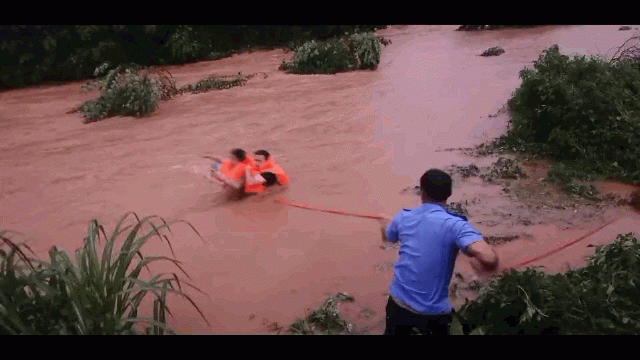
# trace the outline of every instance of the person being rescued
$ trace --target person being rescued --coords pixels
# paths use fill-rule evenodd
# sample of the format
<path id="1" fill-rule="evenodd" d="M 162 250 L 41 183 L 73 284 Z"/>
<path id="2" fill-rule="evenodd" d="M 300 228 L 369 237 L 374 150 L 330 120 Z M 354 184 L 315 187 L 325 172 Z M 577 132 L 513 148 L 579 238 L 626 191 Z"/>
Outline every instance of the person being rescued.
<path id="1" fill-rule="evenodd" d="M 236 148 L 231 151 L 232 156 L 228 159 L 223 159 L 219 157 L 210 157 L 215 161 L 212 165 L 212 177 L 223 183 L 223 187 L 231 189 L 231 196 L 241 197 L 248 194 L 254 194 L 262 192 L 268 187 L 276 183 L 286 186 L 289 182 L 289 178 L 280 165 L 276 163 L 272 156 L 265 150 L 259 150 L 255 152 L 256 158 L 255 160 L 242 149 Z"/>
<path id="2" fill-rule="evenodd" d="M 237 148 L 230 151 L 231 157 L 225 159 L 218 157 L 210 157 L 213 161 L 211 172 L 212 177 L 221 182 L 225 188 L 231 190 L 230 196 L 236 195 L 236 197 L 244 195 L 246 182 L 245 180 L 246 174 L 248 169 L 252 169 L 256 167 L 255 160 L 242 149 Z"/>
<path id="3" fill-rule="evenodd" d="M 280 165 L 276 163 L 274 158 L 267 150 L 258 150 L 254 152 L 255 158 L 255 166 L 251 168 L 247 167 L 245 175 L 246 183 L 245 188 L 245 192 L 249 194 L 254 194 L 263 192 L 267 188 L 277 183 L 281 185 L 288 185 L 290 181 L 289 177 Z"/>

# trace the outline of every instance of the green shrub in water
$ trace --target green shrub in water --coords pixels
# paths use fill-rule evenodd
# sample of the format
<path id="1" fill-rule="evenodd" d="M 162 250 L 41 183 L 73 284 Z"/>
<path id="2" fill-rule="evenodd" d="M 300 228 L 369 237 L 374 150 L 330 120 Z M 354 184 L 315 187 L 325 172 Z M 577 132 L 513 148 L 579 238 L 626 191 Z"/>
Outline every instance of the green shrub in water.
<path id="1" fill-rule="evenodd" d="M 295 52 L 294 59 L 290 62 L 283 62 L 280 69 L 291 73 L 322 73 L 326 74 L 359 69 L 376 69 L 380 61 L 382 45 L 388 45 L 390 41 L 377 36 L 372 32 L 365 33 L 354 33 L 342 39 L 336 38 L 324 41 L 310 40 L 295 48 Z"/>
<path id="2" fill-rule="evenodd" d="M 381 55 L 381 46 L 382 42 L 381 39 L 370 32 L 371 33 L 358 33 L 352 34 L 349 38 L 350 46 L 353 52 L 355 53 L 358 60 L 358 64 L 357 68 L 362 69 L 376 69 L 380 61 Z"/>
<path id="3" fill-rule="evenodd" d="M 354 53 L 353 54 L 342 39 L 331 39 L 324 41 L 319 41 L 313 40 L 306 42 L 301 46 L 297 48 L 293 62 L 282 66 L 291 73 L 317 73 L 328 74 L 355 69 L 357 64 L 357 59 Z"/>
<path id="4" fill-rule="evenodd" d="M 106 75 L 89 86 L 85 87 L 86 90 L 96 88 L 102 91 L 101 95 L 96 99 L 88 100 L 78 108 L 82 113 L 86 123 L 101 120 L 108 117 L 120 115 L 142 116 L 153 112 L 158 106 L 158 101 L 171 95 L 166 92 L 167 84 L 163 81 L 163 77 L 155 76 L 146 69 L 135 66 L 119 66 L 114 69 L 110 70 Z M 108 67 L 104 63 L 101 67 L 97 68 L 95 74 L 100 74 Z"/>

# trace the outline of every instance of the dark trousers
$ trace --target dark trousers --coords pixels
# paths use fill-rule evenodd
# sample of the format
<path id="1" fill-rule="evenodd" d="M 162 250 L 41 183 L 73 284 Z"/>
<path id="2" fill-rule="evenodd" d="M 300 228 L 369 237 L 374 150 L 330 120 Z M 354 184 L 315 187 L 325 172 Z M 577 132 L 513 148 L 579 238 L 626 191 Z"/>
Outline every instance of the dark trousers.
<path id="1" fill-rule="evenodd" d="M 386 326 L 384 335 L 411 335 L 414 327 L 421 335 L 449 335 L 449 325 L 452 320 L 452 314 L 432 315 L 422 315 L 414 313 L 401 307 L 390 297 L 386 307 Z"/>

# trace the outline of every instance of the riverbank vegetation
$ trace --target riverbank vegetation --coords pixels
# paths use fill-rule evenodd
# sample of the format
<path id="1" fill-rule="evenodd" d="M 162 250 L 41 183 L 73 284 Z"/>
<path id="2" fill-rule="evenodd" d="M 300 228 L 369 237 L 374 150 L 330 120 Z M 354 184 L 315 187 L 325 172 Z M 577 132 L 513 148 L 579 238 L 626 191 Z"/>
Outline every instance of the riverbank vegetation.
<path id="1" fill-rule="evenodd" d="M 610 60 L 594 56 L 569 56 L 561 54 L 557 45 L 545 50 L 531 68 L 525 68 L 519 73 L 523 83 L 514 92 L 509 102 L 511 117 L 507 133 L 485 149 L 531 154 L 552 159 L 555 165 L 549 173 L 549 178 L 560 185 L 568 192 L 593 197 L 595 189 L 586 183 L 597 178 L 613 178 L 631 182 L 640 181 L 640 83 L 640 61 L 629 57 L 632 51 L 626 51 L 627 56 Z"/>
<path id="2" fill-rule="evenodd" d="M 637 237 L 630 233 L 618 235 L 613 244 L 596 247 L 595 255 L 591 257 L 587 266 L 557 274 L 547 274 L 537 269 L 515 270 L 494 279 L 482 288 L 477 299 L 463 305 L 457 313 L 451 328 L 452 334 L 511 334 L 534 335 L 551 334 L 568 335 L 572 334 L 589 335 L 638 334 L 640 330 L 640 307 L 636 300 L 640 294 L 640 243 Z"/>
<path id="3" fill-rule="evenodd" d="M 92 78 L 94 70 L 107 61 L 112 69 L 124 64 L 133 63 L 143 66 L 182 64 L 196 61 L 218 59 L 255 46 L 281 47 L 294 49 L 309 40 L 323 40 L 360 32 L 372 32 L 387 25 L 0 25 L 0 89 L 16 88 L 51 81 L 68 81 Z"/>
<path id="4" fill-rule="evenodd" d="M 105 230 L 97 220 L 91 221 L 82 247 L 75 251 L 75 262 L 65 251 L 54 246 L 50 249 L 48 261 L 39 259 L 27 244 L 15 240 L 16 234 L 6 230 L 0 230 L 0 334 L 43 335 L 84 334 L 88 335 L 147 334 L 170 334 L 175 332 L 167 325 L 167 315 L 170 315 L 167 294 L 177 295 L 186 299 L 192 304 L 208 324 L 207 320 L 197 306 L 183 290 L 185 285 L 197 290 L 175 273 L 151 274 L 150 266 L 158 262 L 170 262 L 187 276 L 177 259 L 165 256 L 142 254 L 142 248 L 148 241 L 157 237 L 161 241 L 165 240 L 173 253 L 170 241 L 165 232 L 170 231 L 169 224 L 157 217 L 146 217 L 142 219 L 131 213 L 137 221 L 125 226 L 129 213 L 121 218 L 112 234 L 107 237 Z M 145 271 L 149 271 L 149 277 L 142 276 Z M 142 314 L 148 307 L 150 314 Z"/>

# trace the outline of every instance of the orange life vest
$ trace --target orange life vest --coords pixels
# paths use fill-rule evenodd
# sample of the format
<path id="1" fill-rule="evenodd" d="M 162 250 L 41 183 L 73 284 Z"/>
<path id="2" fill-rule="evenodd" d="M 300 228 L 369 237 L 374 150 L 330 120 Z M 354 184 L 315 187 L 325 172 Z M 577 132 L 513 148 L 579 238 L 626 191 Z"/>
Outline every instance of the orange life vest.
<path id="1" fill-rule="evenodd" d="M 232 179 L 239 181 L 245 176 L 247 166 L 255 169 L 256 165 L 254 159 L 248 155 L 247 155 L 245 160 L 239 163 L 234 165 L 229 159 L 225 159 L 222 163 L 220 168 L 220 172 L 224 175 Z"/>
<path id="2" fill-rule="evenodd" d="M 282 185 L 287 185 L 290 181 L 289 177 L 281 166 L 275 162 L 273 156 L 270 156 L 263 165 L 257 169 L 261 172 L 271 172 L 275 174 L 278 180 L 278 183 Z"/>
<path id="3" fill-rule="evenodd" d="M 251 170 L 252 175 L 259 174 L 265 172 L 271 172 L 275 174 L 277 178 L 279 184 L 283 185 L 287 185 L 290 181 L 289 177 L 284 171 L 281 166 L 277 164 L 272 155 L 261 166 L 253 166 Z M 261 192 L 265 190 L 265 186 L 261 183 L 257 184 L 248 184 L 248 182 L 245 186 L 245 191 L 248 192 L 257 193 Z"/>

